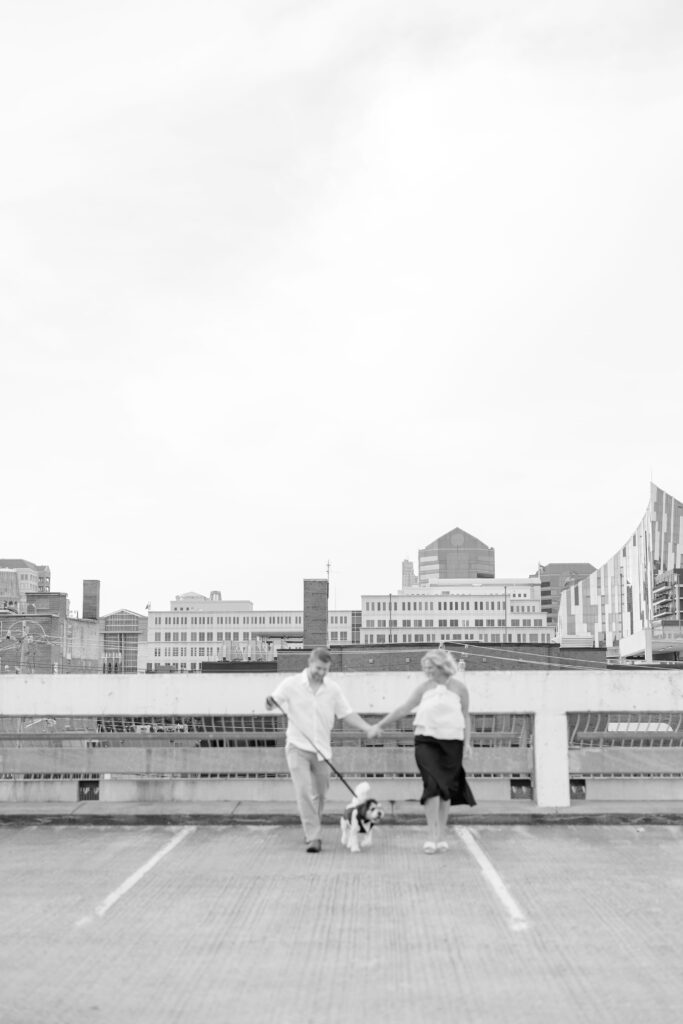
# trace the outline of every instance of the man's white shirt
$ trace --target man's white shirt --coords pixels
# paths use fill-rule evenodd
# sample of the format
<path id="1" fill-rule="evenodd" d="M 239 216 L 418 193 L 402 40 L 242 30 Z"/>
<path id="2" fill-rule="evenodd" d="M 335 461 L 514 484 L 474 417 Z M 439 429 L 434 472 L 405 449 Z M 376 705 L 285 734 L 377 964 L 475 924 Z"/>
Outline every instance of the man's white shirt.
<path id="1" fill-rule="evenodd" d="M 286 735 L 286 743 L 303 750 L 320 754 L 329 760 L 331 756 L 331 732 L 336 718 L 344 718 L 354 711 L 340 688 L 330 677 L 325 678 L 314 693 L 305 669 L 302 673 L 286 678 L 273 692 L 272 696 L 283 708 L 287 715 L 288 721 Z"/>

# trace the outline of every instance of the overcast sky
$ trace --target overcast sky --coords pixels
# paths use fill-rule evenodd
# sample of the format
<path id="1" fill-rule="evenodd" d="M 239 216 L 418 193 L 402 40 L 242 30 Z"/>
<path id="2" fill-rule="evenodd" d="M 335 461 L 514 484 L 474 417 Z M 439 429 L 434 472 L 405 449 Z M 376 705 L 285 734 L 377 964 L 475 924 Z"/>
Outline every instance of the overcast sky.
<path id="1" fill-rule="evenodd" d="M 264 609 L 302 607 L 303 578 L 324 576 L 331 562 L 331 602 L 339 608 L 358 607 L 361 595 L 400 587 L 402 560 L 457 525 L 495 548 L 498 576 L 527 576 L 541 562 L 578 560 L 600 565 L 618 549 L 646 512 L 650 480 L 683 499 L 683 305 L 683 8 L 678 0 L 461 0 L 316 0 L 304 1 L 3 0 L 0 40 L 0 288 L 2 451 L 0 554 L 51 565 L 53 589 L 69 592 L 73 610 L 82 608 L 82 578 L 101 579 L 101 610 L 163 608 L 180 592 L 216 590 Z"/>

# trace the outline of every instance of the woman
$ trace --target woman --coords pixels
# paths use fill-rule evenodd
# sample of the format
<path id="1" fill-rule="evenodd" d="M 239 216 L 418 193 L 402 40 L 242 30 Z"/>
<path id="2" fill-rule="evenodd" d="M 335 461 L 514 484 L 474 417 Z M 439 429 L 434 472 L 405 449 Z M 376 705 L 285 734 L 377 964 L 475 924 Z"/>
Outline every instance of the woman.
<path id="1" fill-rule="evenodd" d="M 422 658 L 421 665 L 427 677 L 403 703 L 383 718 L 368 734 L 368 738 L 373 738 L 389 725 L 406 715 L 417 706 L 414 722 L 415 738 L 415 756 L 423 781 L 423 791 L 420 802 L 424 805 L 428 830 L 428 839 L 424 844 L 424 852 L 430 854 L 448 849 L 446 834 L 448 816 L 451 804 L 467 804 L 474 807 L 476 802 L 467 783 L 462 765 L 463 753 L 470 755 L 469 693 L 463 679 L 465 664 L 462 660 L 456 664 L 451 654 L 445 650 L 440 649 L 428 653 Z"/>

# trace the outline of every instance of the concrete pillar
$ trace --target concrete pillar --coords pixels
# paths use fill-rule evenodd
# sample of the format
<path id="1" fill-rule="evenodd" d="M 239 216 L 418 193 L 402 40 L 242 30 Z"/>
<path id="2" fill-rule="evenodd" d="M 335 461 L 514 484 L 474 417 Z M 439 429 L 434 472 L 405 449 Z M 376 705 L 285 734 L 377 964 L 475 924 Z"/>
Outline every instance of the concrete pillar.
<path id="1" fill-rule="evenodd" d="M 567 714 L 541 711 L 535 714 L 534 725 L 534 783 L 536 804 L 540 807 L 568 807 L 570 803 L 568 737 Z"/>

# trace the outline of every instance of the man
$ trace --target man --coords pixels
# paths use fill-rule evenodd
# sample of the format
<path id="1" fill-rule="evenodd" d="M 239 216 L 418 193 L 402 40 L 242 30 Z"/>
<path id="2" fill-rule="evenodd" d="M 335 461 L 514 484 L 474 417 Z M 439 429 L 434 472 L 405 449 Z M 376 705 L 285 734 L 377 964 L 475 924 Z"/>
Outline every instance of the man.
<path id="1" fill-rule="evenodd" d="M 370 727 L 351 707 L 337 683 L 328 678 L 332 655 L 326 648 L 318 647 L 311 651 L 307 668 L 300 674 L 286 678 L 266 700 L 266 708 L 273 709 L 276 700 L 288 716 L 285 753 L 288 766 L 295 790 L 298 810 L 303 828 L 307 852 L 316 853 L 322 849 L 321 826 L 325 797 L 329 786 L 330 772 L 329 766 L 323 758 L 331 759 L 331 733 L 336 717 L 367 735 Z"/>

